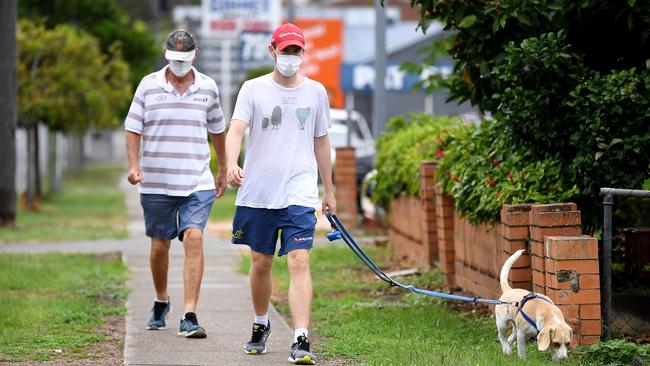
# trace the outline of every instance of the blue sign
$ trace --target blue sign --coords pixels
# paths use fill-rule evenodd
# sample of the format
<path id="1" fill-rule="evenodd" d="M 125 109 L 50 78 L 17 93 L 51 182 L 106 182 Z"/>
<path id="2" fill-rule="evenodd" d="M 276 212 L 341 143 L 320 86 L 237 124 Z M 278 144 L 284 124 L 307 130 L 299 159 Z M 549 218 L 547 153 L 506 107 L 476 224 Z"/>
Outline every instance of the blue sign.
<path id="1" fill-rule="evenodd" d="M 240 34 L 239 63 L 240 70 L 248 70 L 265 66 L 273 66 L 273 60 L 268 51 L 268 47 L 271 37 L 271 32 L 243 32 Z"/>
<path id="2" fill-rule="evenodd" d="M 386 69 L 385 86 L 387 91 L 411 91 L 414 85 L 419 81 L 425 79 L 430 75 L 441 75 L 445 77 L 451 74 L 452 68 L 451 64 L 441 64 L 432 66 L 426 70 L 421 76 L 410 74 L 400 69 L 400 64 L 389 64 Z M 357 64 L 344 63 L 341 67 L 341 86 L 344 92 L 369 92 L 374 89 L 375 77 L 375 69 L 373 63 Z"/>

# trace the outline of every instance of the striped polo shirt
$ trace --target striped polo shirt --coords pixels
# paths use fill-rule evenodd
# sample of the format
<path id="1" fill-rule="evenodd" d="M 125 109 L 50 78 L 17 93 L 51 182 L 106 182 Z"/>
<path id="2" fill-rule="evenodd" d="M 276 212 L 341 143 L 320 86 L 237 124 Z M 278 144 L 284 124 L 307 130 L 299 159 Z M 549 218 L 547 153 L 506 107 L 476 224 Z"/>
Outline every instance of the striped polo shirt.
<path id="1" fill-rule="evenodd" d="M 225 129 L 224 117 L 220 106 L 218 89 L 214 80 L 192 68 L 196 79 L 184 95 L 180 96 L 166 78 L 165 73 L 168 66 L 143 78 L 137 89 L 125 121 L 125 130 L 142 135 L 142 152 L 141 165 L 144 181 L 139 188 L 141 194 L 163 194 L 173 196 L 188 196 L 195 191 L 215 189 L 214 178 L 209 166 L 211 156 L 208 140 L 208 133 L 215 134 L 223 133 Z"/>

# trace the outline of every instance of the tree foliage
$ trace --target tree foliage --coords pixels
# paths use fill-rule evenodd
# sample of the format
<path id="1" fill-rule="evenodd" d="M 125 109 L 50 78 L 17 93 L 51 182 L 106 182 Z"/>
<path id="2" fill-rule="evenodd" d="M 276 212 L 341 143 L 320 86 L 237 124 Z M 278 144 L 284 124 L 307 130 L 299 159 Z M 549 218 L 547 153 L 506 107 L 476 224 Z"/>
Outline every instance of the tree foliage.
<path id="1" fill-rule="evenodd" d="M 52 28 L 59 24 L 67 24 L 72 27 L 86 31 L 97 38 L 103 53 L 110 56 L 115 48 L 120 48 L 124 59 L 128 62 L 130 69 L 129 79 L 134 88 L 138 84 L 142 77 L 150 73 L 156 59 L 160 54 L 161 50 L 154 37 L 143 22 L 139 21 L 131 22 L 128 16 L 115 0 L 20 0 L 19 5 L 19 16 L 42 21 L 47 28 Z"/>
<path id="2" fill-rule="evenodd" d="M 583 214 L 583 223 L 596 228 L 601 214 L 599 188 L 607 186 L 621 188 L 640 188 L 650 175 L 650 32 L 650 2 L 634 1 L 562 0 L 493 1 L 463 0 L 411 0 L 412 5 L 420 7 L 421 25 L 424 31 L 434 19 L 442 21 L 447 30 L 454 30 L 453 39 L 444 49 L 456 62 L 453 77 L 441 84 L 450 90 L 451 99 L 470 101 L 484 111 L 491 111 L 495 117 L 493 127 L 501 132 L 496 138 L 503 141 L 501 154 L 525 149 L 529 162 L 554 161 L 562 177 L 570 177 L 583 194 L 576 200 Z M 430 57 L 441 48 L 430 47 Z"/>
<path id="3" fill-rule="evenodd" d="M 89 127 L 103 128 L 119 126 L 120 122 L 119 117 L 115 112 L 125 107 L 131 96 L 131 87 L 128 81 L 128 65 L 121 59 L 119 46 L 115 45 L 109 50 L 109 56 L 102 53 L 95 38 L 66 25 L 59 25 L 52 29 L 46 29 L 44 25 L 23 19 L 18 22 L 17 38 L 19 46 L 18 59 L 18 107 L 19 123 L 23 126 L 32 126 L 38 122 L 46 123 L 51 129 L 66 132 L 83 132 Z"/>
<path id="4" fill-rule="evenodd" d="M 644 66 L 645 60 L 650 59 L 650 28 L 647 23 L 650 12 L 650 2 L 644 1 L 559 0 L 493 1 L 471 0 L 411 0 L 411 5 L 420 8 L 420 25 L 425 32 L 434 19 L 443 22 L 446 30 L 457 30 L 454 40 L 447 51 L 456 61 L 453 77 L 446 86 L 450 89 L 451 100 L 469 100 L 483 110 L 495 111 L 497 106 L 492 98 L 493 93 L 500 91 L 499 83 L 492 74 L 492 70 L 504 61 L 506 46 L 512 42 L 517 44 L 526 39 L 547 33 L 563 31 L 575 52 L 584 55 L 585 66 L 595 71 L 606 72 Z"/>

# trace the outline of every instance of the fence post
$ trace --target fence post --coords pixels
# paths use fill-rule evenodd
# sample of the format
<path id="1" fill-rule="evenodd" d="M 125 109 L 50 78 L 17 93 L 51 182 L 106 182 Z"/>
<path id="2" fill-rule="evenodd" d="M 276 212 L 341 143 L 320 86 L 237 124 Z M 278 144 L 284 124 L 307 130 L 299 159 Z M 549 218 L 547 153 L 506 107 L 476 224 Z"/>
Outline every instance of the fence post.
<path id="1" fill-rule="evenodd" d="M 436 185 L 435 175 L 437 168 L 437 163 L 434 161 L 423 161 L 420 165 L 420 198 L 423 218 L 422 223 L 422 239 L 426 254 L 428 263 L 431 268 L 434 264 L 438 259 L 438 243 L 437 230 L 436 207 L 435 203 L 436 199 L 435 185 Z"/>
<path id="2" fill-rule="evenodd" d="M 582 234 L 581 229 L 581 218 L 580 214 L 575 203 L 563 203 L 559 204 L 538 204 L 532 205 L 530 213 L 530 229 L 531 237 L 530 246 L 533 288 L 533 292 L 546 293 L 545 262 L 548 256 L 545 250 L 544 241 L 546 236 L 577 236 Z"/>
<path id="3" fill-rule="evenodd" d="M 527 250 L 513 266 L 510 275 L 511 281 L 514 288 L 520 288 L 532 291 L 531 253 L 527 245 L 530 236 L 529 229 L 531 204 L 509 205 L 505 204 L 501 210 L 501 218 L 504 247 L 499 263 L 504 263 L 507 258 L 518 250 L 522 249 Z"/>
<path id="4" fill-rule="evenodd" d="M 612 245 L 612 208 L 614 199 L 612 193 L 605 193 L 603 203 L 604 208 L 603 249 L 603 272 L 602 281 L 603 287 L 602 297 L 603 307 L 602 312 L 604 325 L 603 336 L 607 340 L 611 335 L 611 298 L 612 300 L 611 289 Z"/>
<path id="5" fill-rule="evenodd" d="M 444 194 L 441 187 L 438 183 L 436 186 L 436 196 L 435 200 L 437 223 L 438 255 L 439 267 L 445 275 L 447 286 L 455 286 L 455 258 L 454 235 L 454 212 L 455 208 L 454 199 Z"/>
<path id="6" fill-rule="evenodd" d="M 334 170 L 335 187 L 336 187 L 335 195 L 337 203 L 337 215 L 348 229 L 353 230 L 357 227 L 357 197 L 356 174 L 356 167 L 355 148 L 336 148 L 336 160 Z"/>
<path id="7" fill-rule="evenodd" d="M 598 250 L 598 241 L 594 238 L 587 236 L 547 236 L 545 240 L 546 261 L 546 293 L 558 306 L 562 311 L 568 323 L 574 327 L 574 336 L 573 345 L 579 344 L 583 345 L 597 343 L 601 334 L 601 307 Z"/>

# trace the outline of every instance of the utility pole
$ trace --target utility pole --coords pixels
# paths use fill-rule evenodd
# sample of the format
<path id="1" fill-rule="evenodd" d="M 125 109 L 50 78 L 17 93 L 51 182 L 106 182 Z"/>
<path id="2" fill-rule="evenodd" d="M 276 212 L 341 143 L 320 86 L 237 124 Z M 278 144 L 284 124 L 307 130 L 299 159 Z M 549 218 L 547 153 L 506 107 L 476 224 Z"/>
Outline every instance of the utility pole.
<path id="1" fill-rule="evenodd" d="M 295 19 L 295 4 L 294 0 L 289 0 L 287 1 L 288 11 L 288 22 L 290 23 L 294 23 Z"/>
<path id="2" fill-rule="evenodd" d="M 0 44 L 0 76 L 0 124 L 0 226 L 11 226 L 15 223 L 16 209 L 15 174 L 16 163 L 15 136 L 17 109 L 17 78 L 16 74 L 17 58 L 16 35 L 17 0 L 1 0 L 0 5 L 0 39 L 4 40 Z"/>
<path id="3" fill-rule="evenodd" d="M 376 17 L 375 32 L 375 83 L 373 99 L 373 135 L 377 140 L 381 128 L 385 125 L 387 112 L 386 109 L 386 97 L 385 80 L 387 59 L 386 50 L 386 18 L 385 9 L 382 4 L 382 0 L 374 0 L 375 4 L 375 13 Z"/>

